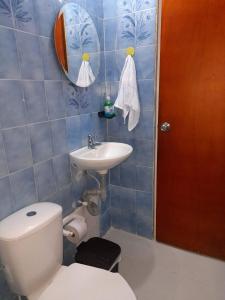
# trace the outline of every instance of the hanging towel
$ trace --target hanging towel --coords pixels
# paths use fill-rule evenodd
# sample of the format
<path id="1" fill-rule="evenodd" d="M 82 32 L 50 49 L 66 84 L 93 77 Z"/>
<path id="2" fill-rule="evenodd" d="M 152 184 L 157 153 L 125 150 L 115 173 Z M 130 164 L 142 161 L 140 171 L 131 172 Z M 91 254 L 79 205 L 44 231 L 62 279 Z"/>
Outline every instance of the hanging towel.
<path id="1" fill-rule="evenodd" d="M 95 81 L 95 77 L 91 68 L 89 61 L 83 61 L 80 68 L 76 85 L 80 87 L 87 87 L 89 86 Z"/>
<path id="2" fill-rule="evenodd" d="M 128 121 L 128 130 L 131 131 L 136 127 L 139 121 L 140 115 L 140 107 L 138 93 L 135 63 L 133 57 L 129 54 L 126 59 L 125 64 L 123 68 L 120 80 L 118 97 L 117 98 L 115 102 L 114 106 L 122 110 L 123 114 L 124 122 L 126 121 L 126 118 L 129 114 Z"/>

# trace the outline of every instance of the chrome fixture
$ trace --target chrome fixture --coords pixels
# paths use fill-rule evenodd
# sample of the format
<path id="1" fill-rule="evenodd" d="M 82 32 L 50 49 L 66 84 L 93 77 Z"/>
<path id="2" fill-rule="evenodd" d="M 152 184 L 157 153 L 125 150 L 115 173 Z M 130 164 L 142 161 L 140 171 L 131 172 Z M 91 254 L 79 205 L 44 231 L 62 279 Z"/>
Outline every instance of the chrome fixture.
<path id="1" fill-rule="evenodd" d="M 170 131 L 171 127 L 171 125 L 167 122 L 166 122 L 162 123 L 162 125 L 160 126 L 160 130 L 163 132 L 167 132 Z"/>
<path id="2" fill-rule="evenodd" d="M 102 144 L 100 142 L 96 142 L 95 139 L 95 137 L 89 134 L 88 137 L 88 148 L 91 149 L 95 149 L 96 145 L 97 146 Z"/>

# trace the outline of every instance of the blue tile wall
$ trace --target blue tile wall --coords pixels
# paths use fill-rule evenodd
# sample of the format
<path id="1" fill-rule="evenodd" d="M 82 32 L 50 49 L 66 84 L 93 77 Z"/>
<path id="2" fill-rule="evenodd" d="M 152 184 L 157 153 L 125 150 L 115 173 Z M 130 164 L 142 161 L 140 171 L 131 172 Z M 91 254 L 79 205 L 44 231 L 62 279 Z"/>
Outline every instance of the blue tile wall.
<path id="1" fill-rule="evenodd" d="M 18 54 L 16 44 L 16 36 L 15 31 L 5 27 L 1 26 L 0 29 L 0 55 L 1 59 L 0 70 L 0 74 L 1 78 L 5 78 L 16 79 L 20 77 L 19 65 L 18 60 Z"/>
<path id="2" fill-rule="evenodd" d="M 27 206 L 35 202 L 36 202 L 36 197 L 35 182 L 34 177 L 33 168 L 30 168 L 23 170 L 15 173 L 10 176 L 10 180 L 15 203 L 15 209 L 17 210 L 25 206 Z"/>
<path id="3" fill-rule="evenodd" d="M 112 226 L 150 238 L 152 237 L 153 209 L 152 193 L 154 146 L 155 75 L 156 37 L 156 23 L 157 1 L 153 0 L 71 0 L 87 10 L 95 23 L 100 41 L 100 52 L 91 56 L 93 69 L 97 68 L 95 56 L 100 56 L 100 70 L 95 83 L 87 89 L 81 89 L 68 82 L 57 62 L 54 48 L 53 33 L 54 21 L 58 11 L 67 0 L 23 0 L 19 1 L 9 0 L 0 0 L 0 179 L 0 220 L 17 210 L 35 201 L 51 201 L 63 205 L 63 215 L 70 213 L 72 201 L 76 201 L 89 183 L 83 178 L 79 183 L 72 182 L 71 178 L 68 153 L 86 144 L 86 135 L 90 132 L 95 133 L 98 139 L 130 143 L 135 148 L 132 156 L 125 162 L 110 172 L 110 183 L 107 201 L 102 205 L 101 233 L 104 234 Z M 99 119 L 97 113 L 102 107 L 102 101 L 105 91 L 115 99 L 117 95 L 119 79 L 125 58 L 125 49 L 129 46 L 134 46 L 136 50 L 135 58 L 141 107 L 141 118 L 138 127 L 130 133 L 124 124 L 120 112 L 116 118 L 107 122 Z M 4 299 L 14 299 L 14 295 L 10 294 L 1 273 L 0 288 Z M 71 256 L 70 249 L 65 248 L 69 251 L 64 253 L 67 258 Z"/>
<path id="4" fill-rule="evenodd" d="M 111 223 L 114 227 L 138 234 L 148 238 L 152 238 L 153 228 L 153 203 L 152 199 L 153 191 L 154 157 L 154 131 L 155 103 L 156 51 L 157 49 L 156 44 L 157 30 L 156 26 L 157 18 L 157 0 L 103 0 L 105 45 L 105 68 L 106 90 L 113 100 L 117 98 L 119 81 L 126 55 L 125 49 L 131 46 L 135 48 L 135 59 L 137 74 L 138 86 L 141 109 L 141 115 L 139 124 L 132 132 L 128 132 L 127 127 L 124 123 L 120 112 L 118 112 L 117 117 L 108 121 L 108 141 L 123 142 L 131 144 L 134 148 L 134 152 L 128 160 L 110 171 L 111 207 Z M 106 215 L 104 215 L 104 224 L 108 223 L 105 221 Z"/>
<path id="5" fill-rule="evenodd" d="M 102 107 L 103 96 L 105 91 L 105 70 L 103 16 L 102 1 L 74 0 L 69 1 L 79 4 L 89 12 L 96 26 L 101 45 L 101 52 L 96 53 L 91 56 L 93 69 L 100 67 L 100 71 L 95 83 L 89 89 L 80 89 L 69 82 L 62 72 L 57 60 L 55 53 L 53 35 L 54 22 L 57 14 L 63 4 L 69 2 L 65 0 L 22 0 L 18 1 L 10 0 L 0 0 L 0 143 L 0 220 L 19 209 L 37 201 L 49 201 L 62 204 L 64 216 L 71 211 L 73 202 L 80 198 L 80 194 L 87 186 L 86 180 L 82 180 L 78 183 L 73 183 L 71 178 L 69 158 L 69 152 L 86 144 L 86 137 L 89 132 L 95 133 L 100 139 L 105 139 L 107 131 L 106 122 L 99 119 L 96 114 Z M 9 291 L 1 272 L 0 275 L 0 299 L 16 299 Z M 96 65 L 96 56 L 100 56 L 101 66 Z M 65 258 L 72 254 L 65 252 Z"/>
<path id="6" fill-rule="evenodd" d="M 44 78 L 44 74 L 43 61 L 41 56 L 40 45 L 38 36 L 34 36 L 27 33 L 21 32 L 16 32 L 17 50 L 18 48 L 19 61 L 21 72 L 21 77 L 24 79 L 43 80 Z"/>

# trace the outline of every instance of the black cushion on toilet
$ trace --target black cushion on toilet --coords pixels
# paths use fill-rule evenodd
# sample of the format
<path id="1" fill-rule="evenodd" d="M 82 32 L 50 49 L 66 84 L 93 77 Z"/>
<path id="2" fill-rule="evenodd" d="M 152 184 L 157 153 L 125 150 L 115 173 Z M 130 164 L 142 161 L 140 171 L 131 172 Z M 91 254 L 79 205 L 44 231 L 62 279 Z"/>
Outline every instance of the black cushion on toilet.
<path id="1" fill-rule="evenodd" d="M 78 246 L 76 255 L 75 256 L 75 260 L 78 264 L 79 263 L 99 268 L 107 270 L 109 270 L 112 266 L 121 253 L 121 249 L 120 246 L 108 240 L 97 237 L 95 237 L 90 239 L 86 242 L 83 242 Z"/>

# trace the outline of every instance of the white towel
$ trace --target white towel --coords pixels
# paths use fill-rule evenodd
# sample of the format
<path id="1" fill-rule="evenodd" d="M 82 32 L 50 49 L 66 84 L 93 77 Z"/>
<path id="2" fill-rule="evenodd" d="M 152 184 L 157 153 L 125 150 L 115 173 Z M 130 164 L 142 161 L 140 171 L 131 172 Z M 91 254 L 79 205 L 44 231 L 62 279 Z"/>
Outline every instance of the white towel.
<path id="1" fill-rule="evenodd" d="M 83 61 L 80 68 L 76 85 L 80 87 L 87 87 L 89 86 L 95 81 L 95 77 L 91 68 L 89 61 Z"/>
<path id="2" fill-rule="evenodd" d="M 139 121 L 140 115 L 140 107 L 138 93 L 135 63 L 133 57 L 129 54 L 126 59 L 125 64 L 123 68 L 120 80 L 119 91 L 118 96 L 115 102 L 114 106 L 122 110 L 123 110 L 123 113 L 124 123 L 129 113 L 128 124 L 128 130 L 131 131 L 136 127 Z"/>

